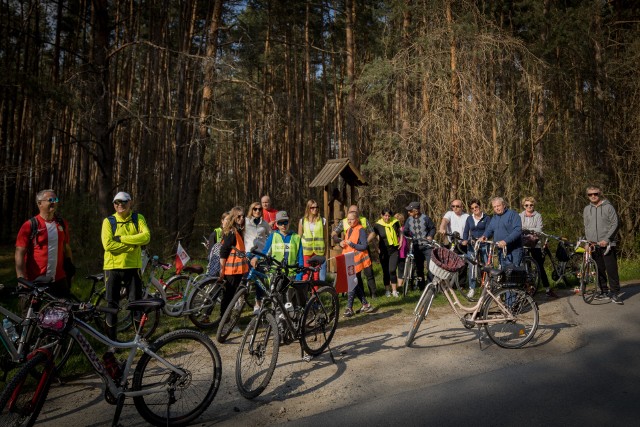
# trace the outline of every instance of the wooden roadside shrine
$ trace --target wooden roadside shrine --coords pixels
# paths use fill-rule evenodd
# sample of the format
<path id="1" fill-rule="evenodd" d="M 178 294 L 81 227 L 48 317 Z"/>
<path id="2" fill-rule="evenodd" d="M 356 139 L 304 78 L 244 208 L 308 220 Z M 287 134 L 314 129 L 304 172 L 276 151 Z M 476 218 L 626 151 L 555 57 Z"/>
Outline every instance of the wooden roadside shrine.
<path id="1" fill-rule="evenodd" d="M 353 204 L 357 204 L 356 191 L 356 187 L 368 185 L 362 174 L 349 158 L 340 158 L 338 159 L 330 159 L 316 176 L 309 186 L 313 188 L 316 187 L 323 187 L 323 212 L 322 216 L 327 219 L 324 232 L 325 242 L 325 256 L 328 258 L 334 256 L 340 252 L 332 253 L 330 239 L 331 231 L 336 221 L 344 217 L 345 212 L 337 212 L 337 208 L 333 207 L 340 205 L 332 200 L 328 198 L 335 193 L 335 189 L 339 191 L 337 179 L 341 177 L 343 181 L 343 189 L 340 193 L 342 205 L 347 207 Z M 333 263 L 329 263 L 329 271 L 334 272 Z M 349 193 L 347 198 L 347 187 Z M 332 186 L 333 190 L 329 191 Z"/>

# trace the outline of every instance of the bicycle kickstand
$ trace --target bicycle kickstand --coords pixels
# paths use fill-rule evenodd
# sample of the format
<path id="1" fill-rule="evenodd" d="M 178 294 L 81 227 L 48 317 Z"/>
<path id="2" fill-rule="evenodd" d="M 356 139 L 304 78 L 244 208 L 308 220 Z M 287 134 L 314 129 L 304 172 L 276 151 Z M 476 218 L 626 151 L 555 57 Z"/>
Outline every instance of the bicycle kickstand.
<path id="1" fill-rule="evenodd" d="M 124 404 L 125 397 L 124 394 L 120 394 L 117 398 L 116 403 L 116 407 L 113 420 L 112 423 L 112 427 L 124 427 L 119 422 L 119 420 Z"/>

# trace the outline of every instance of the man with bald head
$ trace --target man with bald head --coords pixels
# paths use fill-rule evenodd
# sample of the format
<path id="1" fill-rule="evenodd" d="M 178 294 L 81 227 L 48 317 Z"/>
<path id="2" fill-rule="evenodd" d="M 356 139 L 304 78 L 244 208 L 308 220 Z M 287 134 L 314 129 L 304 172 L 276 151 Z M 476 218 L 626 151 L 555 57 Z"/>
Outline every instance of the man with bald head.
<path id="1" fill-rule="evenodd" d="M 450 210 L 446 212 L 441 221 L 439 228 L 439 232 L 444 235 L 445 235 L 457 232 L 461 238 L 462 237 L 466 222 L 469 215 L 464 212 L 463 203 L 461 200 L 456 199 L 451 202 Z"/>

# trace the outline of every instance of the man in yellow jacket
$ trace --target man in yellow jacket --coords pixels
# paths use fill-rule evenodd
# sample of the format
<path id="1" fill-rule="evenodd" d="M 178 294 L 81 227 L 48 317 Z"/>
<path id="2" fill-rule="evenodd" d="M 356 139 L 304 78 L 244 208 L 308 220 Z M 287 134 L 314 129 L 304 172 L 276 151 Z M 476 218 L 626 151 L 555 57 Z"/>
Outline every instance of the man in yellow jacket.
<path id="1" fill-rule="evenodd" d="M 141 298 L 142 290 L 142 283 L 140 271 L 142 264 L 141 247 L 148 244 L 150 240 L 150 233 L 145 219 L 141 214 L 132 211 L 132 198 L 127 192 L 119 192 L 113 199 L 115 214 L 103 219 L 101 238 L 105 252 L 104 257 L 104 264 L 106 288 L 106 297 L 110 307 L 117 308 L 119 303 L 121 288 L 127 288 L 130 301 Z M 116 340 L 117 326 L 117 315 L 107 313 L 106 317 L 108 329 L 107 334 L 111 339 Z"/>

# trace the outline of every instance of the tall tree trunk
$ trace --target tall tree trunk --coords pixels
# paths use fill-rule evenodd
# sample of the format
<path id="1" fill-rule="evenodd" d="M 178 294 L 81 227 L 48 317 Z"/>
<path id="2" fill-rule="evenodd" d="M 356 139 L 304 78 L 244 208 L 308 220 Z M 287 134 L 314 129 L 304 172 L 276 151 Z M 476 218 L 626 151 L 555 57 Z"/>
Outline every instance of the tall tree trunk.
<path id="1" fill-rule="evenodd" d="M 355 103 L 356 99 L 355 84 L 355 50 L 356 48 L 354 36 L 355 12 L 356 9 L 355 0 L 345 0 L 345 14 L 346 20 L 345 24 L 346 40 L 345 50 L 346 54 L 346 72 L 348 92 L 346 106 L 346 137 L 347 151 L 345 154 L 354 162 L 358 163 L 356 156 L 357 136 L 355 116 Z"/>

